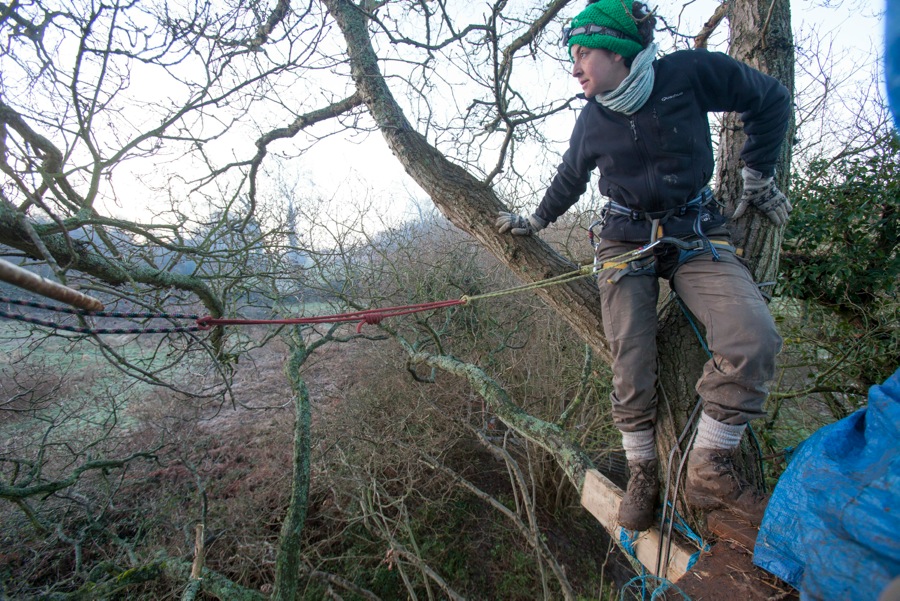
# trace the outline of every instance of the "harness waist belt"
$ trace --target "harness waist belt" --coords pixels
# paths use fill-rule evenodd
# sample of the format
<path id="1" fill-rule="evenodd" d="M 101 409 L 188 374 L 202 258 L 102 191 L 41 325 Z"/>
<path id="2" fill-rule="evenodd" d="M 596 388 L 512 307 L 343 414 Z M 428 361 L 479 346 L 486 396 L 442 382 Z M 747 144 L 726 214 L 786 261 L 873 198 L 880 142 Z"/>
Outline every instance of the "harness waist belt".
<path id="1" fill-rule="evenodd" d="M 629 257 L 623 260 L 611 260 L 595 266 L 602 270 L 612 269 L 616 270 L 606 281 L 611 284 L 615 284 L 622 278 L 629 275 L 637 275 L 642 272 L 651 270 L 656 261 L 656 256 L 648 252 L 659 243 L 672 244 L 681 251 L 677 264 L 681 265 L 691 257 L 699 253 L 710 252 L 717 258 L 716 248 L 732 253 L 737 256 L 743 256 L 743 249 L 734 247 L 728 240 L 714 239 L 702 239 L 687 241 L 667 237 L 635 250 Z"/>
<path id="2" fill-rule="evenodd" d="M 713 195 L 711 189 L 707 186 L 702 189 L 695 198 L 682 205 L 667 210 L 657 211 L 642 211 L 631 209 L 626 206 L 610 201 L 607 206 L 609 212 L 616 215 L 625 216 L 635 221 L 660 219 L 662 220 L 672 216 L 684 216 L 690 209 L 704 206 L 713 200 Z"/>
<path id="3" fill-rule="evenodd" d="M 629 257 L 627 260 L 612 261 L 608 261 L 601 264 L 601 269 L 607 269 L 612 268 L 621 269 L 625 269 L 630 263 L 644 259 L 651 248 L 649 247 L 638 248 L 634 258 Z M 684 241 L 671 238 L 662 238 L 660 242 L 674 245 L 682 251 L 696 251 L 705 250 L 706 246 L 703 240 Z M 739 256 L 743 256 L 743 249 L 734 247 L 728 240 L 713 239 L 709 239 L 709 244 L 716 247 L 733 253 Z"/>

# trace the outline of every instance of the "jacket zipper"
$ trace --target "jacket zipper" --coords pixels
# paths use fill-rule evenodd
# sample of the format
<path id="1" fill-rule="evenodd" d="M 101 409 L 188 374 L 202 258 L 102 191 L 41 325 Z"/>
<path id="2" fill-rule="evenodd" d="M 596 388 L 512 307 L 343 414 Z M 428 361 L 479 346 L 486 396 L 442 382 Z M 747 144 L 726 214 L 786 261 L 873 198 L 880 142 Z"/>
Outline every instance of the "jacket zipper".
<path id="1" fill-rule="evenodd" d="M 632 115 L 628 117 L 635 144 L 637 148 L 640 161 L 642 167 L 647 181 L 647 188 L 650 193 L 650 199 L 647 199 L 649 205 L 655 204 L 658 199 L 658 193 L 656 183 L 648 159 L 648 153 L 643 143 L 643 139 L 639 137 L 635 115 Z"/>

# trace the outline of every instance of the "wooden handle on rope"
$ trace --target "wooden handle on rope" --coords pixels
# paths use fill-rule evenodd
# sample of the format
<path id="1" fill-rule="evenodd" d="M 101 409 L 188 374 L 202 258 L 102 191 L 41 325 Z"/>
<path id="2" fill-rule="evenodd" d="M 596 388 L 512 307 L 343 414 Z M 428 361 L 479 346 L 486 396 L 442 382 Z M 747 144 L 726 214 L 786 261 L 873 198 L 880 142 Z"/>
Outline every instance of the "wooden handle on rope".
<path id="1" fill-rule="evenodd" d="M 101 311 L 105 308 L 100 301 L 61 284 L 54 282 L 0 258 L 0 280 L 43 296 L 89 311 Z"/>

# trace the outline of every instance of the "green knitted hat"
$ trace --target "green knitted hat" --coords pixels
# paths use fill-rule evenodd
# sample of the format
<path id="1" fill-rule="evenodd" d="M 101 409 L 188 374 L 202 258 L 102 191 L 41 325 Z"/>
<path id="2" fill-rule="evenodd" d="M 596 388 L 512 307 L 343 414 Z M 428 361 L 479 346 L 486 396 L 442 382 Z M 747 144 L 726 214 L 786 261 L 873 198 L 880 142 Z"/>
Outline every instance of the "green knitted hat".
<path id="1" fill-rule="evenodd" d="M 589 5 L 573 19 L 565 34 L 569 51 L 574 44 L 590 48 L 601 48 L 609 50 L 626 58 L 631 58 L 638 54 L 643 48 L 635 20 L 626 7 L 627 0 L 601 0 Z"/>

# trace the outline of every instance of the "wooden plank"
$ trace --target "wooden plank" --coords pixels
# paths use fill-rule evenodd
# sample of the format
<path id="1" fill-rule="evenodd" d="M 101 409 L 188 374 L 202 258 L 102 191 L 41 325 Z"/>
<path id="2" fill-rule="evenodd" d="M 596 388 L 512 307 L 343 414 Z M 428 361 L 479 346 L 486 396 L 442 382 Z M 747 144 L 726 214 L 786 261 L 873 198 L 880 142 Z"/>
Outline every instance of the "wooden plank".
<path id="1" fill-rule="evenodd" d="M 586 475 L 581 497 L 581 503 L 602 525 L 618 541 L 623 530 L 616 522 L 619 507 L 624 492 L 597 470 L 589 470 Z M 633 545 L 637 559 L 644 565 L 649 573 L 658 574 L 657 560 L 659 543 L 661 536 L 658 528 L 654 527 L 641 533 Z M 695 550 L 673 541 L 668 568 L 664 577 L 673 582 L 678 580 L 688 571 L 688 563 Z"/>

